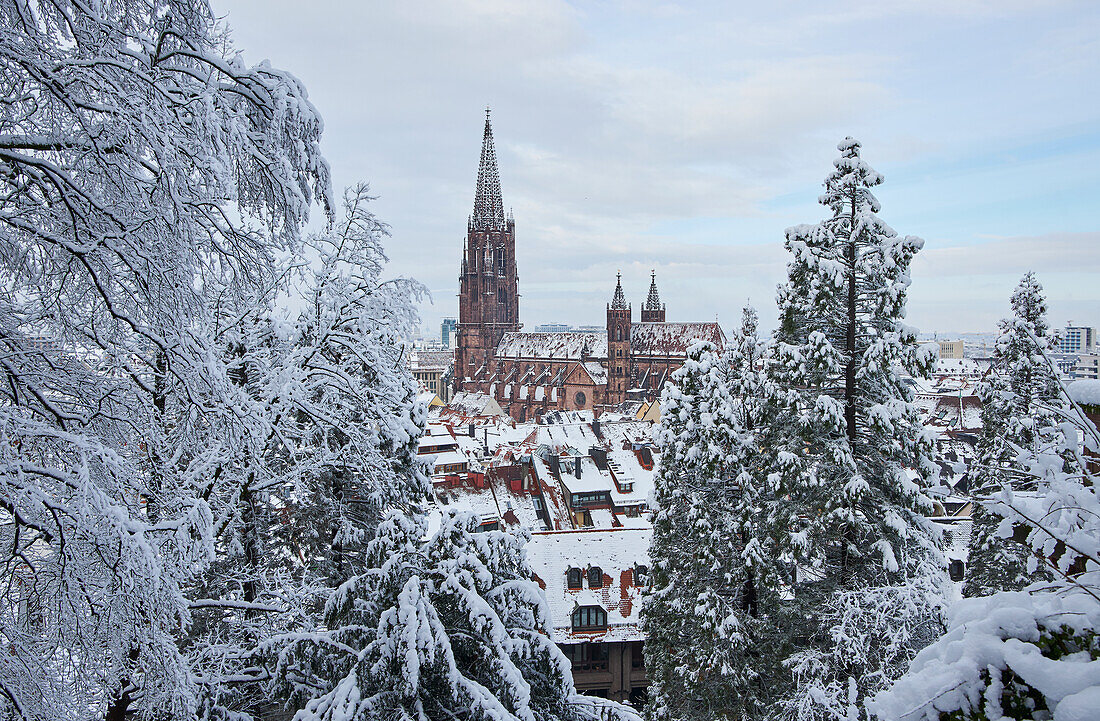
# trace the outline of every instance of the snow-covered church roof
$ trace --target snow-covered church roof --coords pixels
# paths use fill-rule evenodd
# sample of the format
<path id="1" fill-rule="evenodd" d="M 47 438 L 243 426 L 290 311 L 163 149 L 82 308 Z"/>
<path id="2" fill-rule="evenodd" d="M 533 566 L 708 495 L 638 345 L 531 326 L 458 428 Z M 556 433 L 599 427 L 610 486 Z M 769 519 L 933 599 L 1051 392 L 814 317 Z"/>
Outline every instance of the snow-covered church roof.
<path id="1" fill-rule="evenodd" d="M 726 338 L 718 322 L 648 322 L 631 324 L 631 350 L 634 355 L 685 355 L 688 348 L 696 340 L 710 341 L 720 348 L 724 347 Z"/>
<path id="2" fill-rule="evenodd" d="M 607 358 L 608 350 L 606 334 L 601 332 L 537 332 L 533 333 L 509 332 L 504 334 L 497 348 L 497 356 L 505 358 L 527 358 L 553 360 L 579 360 L 584 356 L 591 358 Z"/>

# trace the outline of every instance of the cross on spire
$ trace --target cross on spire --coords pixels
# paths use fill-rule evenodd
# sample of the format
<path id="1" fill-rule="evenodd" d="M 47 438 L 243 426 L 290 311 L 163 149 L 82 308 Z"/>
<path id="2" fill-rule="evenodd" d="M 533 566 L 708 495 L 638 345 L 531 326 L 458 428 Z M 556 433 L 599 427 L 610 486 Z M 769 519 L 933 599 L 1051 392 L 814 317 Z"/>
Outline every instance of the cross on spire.
<path id="1" fill-rule="evenodd" d="M 648 310 L 657 311 L 661 309 L 661 305 L 657 287 L 655 281 L 655 270 L 651 270 L 651 284 L 649 290 L 647 299 L 643 307 L 643 310 Z"/>
<path id="2" fill-rule="evenodd" d="M 495 231 L 505 229 L 506 223 L 502 200 L 499 173 L 490 119 L 490 108 L 486 106 L 486 116 L 473 213 L 470 220 L 471 229 L 481 231 Z"/>
<path id="3" fill-rule="evenodd" d="M 624 310 L 628 308 L 621 284 L 621 272 L 617 272 L 617 283 L 611 305 L 611 310 Z"/>

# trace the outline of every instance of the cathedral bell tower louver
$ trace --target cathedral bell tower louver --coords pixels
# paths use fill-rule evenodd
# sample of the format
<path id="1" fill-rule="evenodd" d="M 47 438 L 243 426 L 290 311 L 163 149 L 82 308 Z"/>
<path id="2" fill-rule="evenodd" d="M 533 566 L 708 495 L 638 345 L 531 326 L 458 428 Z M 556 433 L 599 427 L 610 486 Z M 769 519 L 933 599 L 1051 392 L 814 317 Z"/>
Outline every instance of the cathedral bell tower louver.
<path id="1" fill-rule="evenodd" d="M 473 210 L 469 218 L 460 275 L 459 313 L 455 359 L 455 384 L 458 389 L 466 379 L 481 381 L 491 374 L 495 365 L 495 350 L 505 332 L 520 330 L 518 280 L 515 253 L 514 218 L 505 215 L 489 109 L 487 108 Z"/>

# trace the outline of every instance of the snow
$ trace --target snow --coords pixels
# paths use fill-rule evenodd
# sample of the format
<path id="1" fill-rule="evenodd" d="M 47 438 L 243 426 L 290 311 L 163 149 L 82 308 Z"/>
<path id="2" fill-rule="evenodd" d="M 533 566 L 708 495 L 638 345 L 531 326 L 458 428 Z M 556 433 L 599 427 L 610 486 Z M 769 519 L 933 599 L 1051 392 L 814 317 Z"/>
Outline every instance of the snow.
<path id="1" fill-rule="evenodd" d="M 608 370 L 599 363 L 592 361 L 588 361 L 583 364 L 585 369 L 593 380 L 598 385 L 606 385 L 608 378 Z"/>
<path id="2" fill-rule="evenodd" d="M 536 333 L 508 332 L 503 335 L 496 352 L 498 357 L 506 358 L 548 360 L 581 360 L 585 356 L 598 359 L 607 359 L 607 337 L 605 333 L 576 332 L 554 332 Z"/>
<path id="3" fill-rule="evenodd" d="M 599 469 L 591 458 L 581 455 L 574 460 L 562 460 L 561 483 L 572 494 L 606 491 L 610 493 L 613 487 L 613 482 L 609 473 Z M 572 468 L 576 463 L 580 463 L 581 475 L 578 479 Z"/>
<path id="4" fill-rule="evenodd" d="M 951 610 L 948 633 L 916 656 L 908 674 L 869 703 L 869 709 L 886 721 L 924 721 L 927 717 L 960 709 L 976 712 L 984 707 L 983 692 L 988 684 L 980 675 L 987 670 L 1003 671 L 1010 669 L 1027 684 L 1041 692 L 1055 720 L 1096 718 L 1096 707 L 1087 705 L 1100 699 L 1100 660 L 1089 660 L 1087 654 L 1068 654 L 1057 660 L 1044 656 L 1036 644 L 1046 630 L 1062 629 L 1081 634 L 1100 626 L 1100 603 L 1084 589 L 1070 589 L 1057 593 L 1002 592 L 992 596 L 960 600 Z"/>
<path id="5" fill-rule="evenodd" d="M 641 592 L 633 583 L 633 570 L 636 565 L 649 565 L 648 550 L 653 531 L 648 528 L 615 528 L 617 529 L 533 533 L 527 548 L 528 560 L 536 576 L 544 585 L 553 623 L 554 639 L 560 643 L 591 641 L 624 641 L 643 640 L 645 636 L 638 624 Z M 573 632 L 569 621 L 575 606 L 594 604 L 604 607 L 608 617 L 608 629 L 604 632 Z M 566 571 L 571 567 L 585 569 L 597 565 L 611 581 L 599 589 L 590 589 L 585 573 L 582 590 L 567 589 Z"/>
<path id="6" fill-rule="evenodd" d="M 1076 380 L 1069 384 L 1067 388 L 1069 397 L 1074 401 L 1081 404 L 1090 405 L 1100 405 L 1100 380 L 1082 379 L 1084 380 Z"/>
<path id="7" fill-rule="evenodd" d="M 727 340 L 718 322 L 699 322 L 667 323 L 648 322 L 646 323 L 632 323 L 631 328 L 631 352 L 636 356 L 684 356 L 692 343 L 697 340 L 706 340 L 715 344 L 721 350 Z"/>

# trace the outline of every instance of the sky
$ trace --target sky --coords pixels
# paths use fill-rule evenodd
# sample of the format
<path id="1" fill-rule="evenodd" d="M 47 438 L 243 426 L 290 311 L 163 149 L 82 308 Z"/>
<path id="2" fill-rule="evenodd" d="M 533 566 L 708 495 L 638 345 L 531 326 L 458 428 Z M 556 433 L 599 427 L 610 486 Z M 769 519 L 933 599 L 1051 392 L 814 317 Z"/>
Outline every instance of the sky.
<path id="1" fill-rule="evenodd" d="M 334 189 L 369 181 L 376 214 L 391 226 L 389 273 L 421 280 L 432 296 L 421 312 L 426 331 L 437 336 L 441 317 L 457 315 L 458 274 L 467 216 L 471 213 L 486 106 L 491 108 L 505 206 L 515 212 L 522 323 L 529 330 L 542 323 L 602 324 L 618 271 L 637 314 L 654 269 L 669 320 L 713 320 L 732 326 L 746 301 L 758 308 L 764 328 L 775 326 L 775 287 L 785 279 L 784 229 L 826 216 L 817 199 L 840 140 L 851 135 L 863 143 L 863 158 L 884 175 L 881 217 L 900 233 L 926 240 L 912 267 L 908 323 L 938 334 L 990 331 L 1009 310 L 1008 297 L 1023 272 L 1034 269 L 1047 290 L 1052 324 L 1100 324 L 1100 4 L 1092 0 L 880 0 L 876 2 L 562 2 L 555 0 L 410 0 L 375 2 L 212 0 L 247 63 L 267 60 L 301 78 L 326 123 L 322 148 L 332 168 Z"/>

